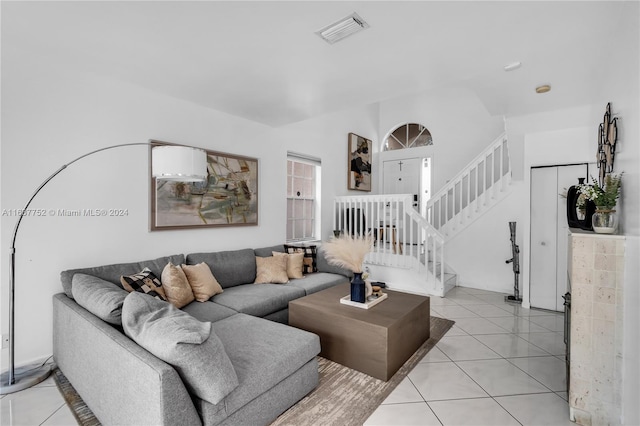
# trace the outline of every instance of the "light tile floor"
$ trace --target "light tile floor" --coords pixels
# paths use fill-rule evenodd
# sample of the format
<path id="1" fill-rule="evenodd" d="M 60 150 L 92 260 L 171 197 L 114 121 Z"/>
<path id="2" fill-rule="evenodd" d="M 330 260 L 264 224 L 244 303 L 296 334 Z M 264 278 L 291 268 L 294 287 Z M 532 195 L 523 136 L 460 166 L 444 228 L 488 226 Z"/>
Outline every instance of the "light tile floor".
<path id="1" fill-rule="evenodd" d="M 78 424 L 77 423 L 72 413 L 66 404 L 51 376 L 41 383 L 29 389 L 7 395 L 3 395 L 0 401 L 0 425 L 6 426 L 13 425 L 17 425 L 34 426 L 38 425 L 47 426 L 72 426 Z"/>
<path id="2" fill-rule="evenodd" d="M 432 315 L 452 319 L 457 322 L 449 331 L 372 415 L 365 425 L 492 425 L 569 425 L 565 375 L 563 329 L 563 318 L 561 314 L 546 311 L 530 310 L 504 302 L 504 295 L 492 292 L 461 287 L 456 287 L 443 298 L 431 298 Z M 75 419 L 58 391 L 53 379 L 49 378 L 44 382 L 28 390 L 4 396 L 0 399 L 0 425 L 59 426 L 76 425 Z"/>
<path id="3" fill-rule="evenodd" d="M 456 287 L 443 298 L 431 298 L 432 315 L 454 320 L 456 323 L 449 331 L 371 416 L 364 425 L 445 425 L 497 426 L 502 425 L 571 425 L 567 400 L 564 354 L 563 313 L 527 309 L 505 302 L 503 294 L 461 287 Z"/>

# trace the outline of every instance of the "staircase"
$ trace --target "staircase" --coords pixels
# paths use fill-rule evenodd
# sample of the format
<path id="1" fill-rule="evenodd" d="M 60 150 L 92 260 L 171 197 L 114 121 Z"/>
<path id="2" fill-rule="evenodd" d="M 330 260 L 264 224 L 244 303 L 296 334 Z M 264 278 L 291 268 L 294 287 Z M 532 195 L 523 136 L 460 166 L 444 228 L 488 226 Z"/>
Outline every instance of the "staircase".
<path id="1" fill-rule="evenodd" d="M 428 200 L 425 216 L 432 226 L 443 234 L 446 239 L 450 239 L 465 228 L 497 203 L 511 191 L 511 171 L 506 134 L 503 133 L 443 187 Z"/>
<path id="2" fill-rule="evenodd" d="M 455 287 L 455 275 L 448 271 L 444 262 L 444 238 L 413 206 L 413 197 L 410 193 L 400 195 L 370 195 L 337 197 L 334 203 L 334 229 L 356 236 L 372 235 L 376 244 L 365 260 L 365 265 L 375 265 L 377 273 L 374 278 L 382 279 L 378 276 L 382 270 L 392 268 L 397 279 L 401 273 L 403 280 L 412 280 L 421 284 L 412 291 L 433 295 L 442 296 L 451 288 Z"/>
<path id="3" fill-rule="evenodd" d="M 374 250 L 366 257 L 365 264 L 376 268 L 371 277 L 380 280 L 380 273 L 396 287 L 409 282 L 414 285 L 399 289 L 443 297 L 457 282 L 457 275 L 445 262 L 445 243 L 502 200 L 511 190 L 511 170 L 506 135 L 502 134 L 497 138 L 442 188 L 429 199 L 424 215 L 413 208 L 413 194 L 389 195 L 370 195 L 337 197 L 334 202 L 334 229 L 353 235 L 373 235 L 375 242 Z"/>

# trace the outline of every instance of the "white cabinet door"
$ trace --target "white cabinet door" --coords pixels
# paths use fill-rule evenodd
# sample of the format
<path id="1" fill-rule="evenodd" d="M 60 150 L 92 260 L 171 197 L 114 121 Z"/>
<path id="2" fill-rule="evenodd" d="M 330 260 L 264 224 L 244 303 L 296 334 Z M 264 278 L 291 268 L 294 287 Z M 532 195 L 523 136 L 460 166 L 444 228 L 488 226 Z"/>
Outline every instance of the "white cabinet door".
<path id="1" fill-rule="evenodd" d="M 558 196 L 556 191 L 557 185 L 557 168 L 553 167 L 537 168 L 531 170 L 531 178 L 530 257 L 530 303 L 532 307 L 555 310 L 556 306 L 555 296 L 556 290 L 556 243 Z"/>
<path id="2" fill-rule="evenodd" d="M 560 196 L 571 186 L 578 183 L 578 177 L 587 177 L 587 165 L 568 165 L 549 167 L 535 168 L 531 169 L 531 208 L 530 231 L 530 303 L 532 307 L 560 311 L 564 309 L 562 296 L 567 290 L 567 253 L 568 229 L 566 213 L 566 198 Z"/>

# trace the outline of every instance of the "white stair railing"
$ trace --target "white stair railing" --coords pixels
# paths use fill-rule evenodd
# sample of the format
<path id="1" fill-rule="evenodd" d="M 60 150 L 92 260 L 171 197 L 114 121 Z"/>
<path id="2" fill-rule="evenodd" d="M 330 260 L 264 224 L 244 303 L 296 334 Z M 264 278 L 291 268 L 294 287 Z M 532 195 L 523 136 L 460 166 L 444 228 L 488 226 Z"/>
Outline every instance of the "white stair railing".
<path id="1" fill-rule="evenodd" d="M 506 134 L 503 133 L 496 139 L 479 155 L 428 200 L 425 216 L 428 222 L 445 236 L 450 238 L 473 221 L 485 210 L 492 206 L 504 195 L 511 182 L 511 171 Z"/>
<path id="2" fill-rule="evenodd" d="M 401 195 L 370 195 L 337 197 L 334 202 L 334 229 L 352 235 L 373 235 L 375 243 L 372 252 L 367 255 L 366 262 L 370 264 L 417 270 L 425 279 L 428 293 L 444 296 L 445 273 L 444 268 L 444 238 L 413 206 L 413 197 L 410 193 Z"/>

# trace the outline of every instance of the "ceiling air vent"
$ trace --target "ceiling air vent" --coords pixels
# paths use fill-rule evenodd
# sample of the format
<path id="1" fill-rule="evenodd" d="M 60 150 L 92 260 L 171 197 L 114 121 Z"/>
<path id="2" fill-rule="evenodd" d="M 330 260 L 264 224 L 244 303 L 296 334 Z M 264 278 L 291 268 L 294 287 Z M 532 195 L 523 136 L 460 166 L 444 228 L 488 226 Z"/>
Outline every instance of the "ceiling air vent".
<path id="1" fill-rule="evenodd" d="M 330 44 L 333 44 L 351 35 L 367 28 L 370 26 L 359 16 L 355 13 L 354 13 L 334 23 L 327 26 L 316 32 L 320 37 Z"/>

